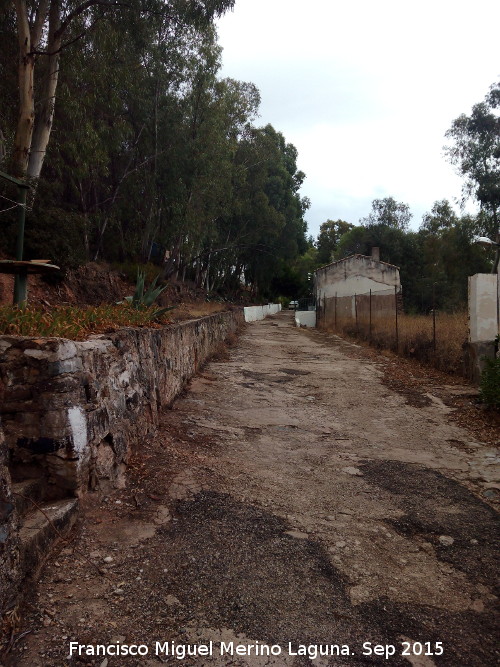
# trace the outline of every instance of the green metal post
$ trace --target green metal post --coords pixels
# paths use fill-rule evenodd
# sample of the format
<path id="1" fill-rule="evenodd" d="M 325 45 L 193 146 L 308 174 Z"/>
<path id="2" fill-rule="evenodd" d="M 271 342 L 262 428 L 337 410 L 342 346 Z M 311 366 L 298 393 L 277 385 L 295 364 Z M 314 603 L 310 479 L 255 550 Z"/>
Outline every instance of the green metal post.
<path id="1" fill-rule="evenodd" d="M 27 194 L 29 187 L 24 181 L 9 175 L 4 172 L 0 171 L 0 178 L 16 185 L 18 189 L 18 226 L 16 246 L 16 261 L 23 261 L 23 256 L 25 221 L 25 214 L 26 210 Z M 14 304 L 19 305 L 22 307 L 26 304 L 27 296 L 27 269 L 15 276 L 14 291 Z"/>
<path id="2" fill-rule="evenodd" d="M 499 273 L 500 248 L 500 232 L 496 237 L 496 251 L 495 258 L 491 273 Z"/>
<path id="3" fill-rule="evenodd" d="M 18 204 L 18 225 L 16 247 L 16 261 L 22 261 L 23 257 L 25 222 L 25 218 L 27 195 L 27 187 L 19 187 Z M 14 293 L 14 304 L 19 305 L 22 307 L 26 304 L 27 296 L 27 269 L 15 276 Z"/>
<path id="4" fill-rule="evenodd" d="M 372 291 L 370 288 L 369 295 L 369 340 L 371 344 L 372 336 Z"/>
<path id="5" fill-rule="evenodd" d="M 396 353 L 398 352 L 399 348 L 399 337 L 398 316 L 398 303 L 397 286 L 394 287 L 394 291 L 395 301 L 394 299 L 395 307 L 395 326 L 396 346 Z"/>

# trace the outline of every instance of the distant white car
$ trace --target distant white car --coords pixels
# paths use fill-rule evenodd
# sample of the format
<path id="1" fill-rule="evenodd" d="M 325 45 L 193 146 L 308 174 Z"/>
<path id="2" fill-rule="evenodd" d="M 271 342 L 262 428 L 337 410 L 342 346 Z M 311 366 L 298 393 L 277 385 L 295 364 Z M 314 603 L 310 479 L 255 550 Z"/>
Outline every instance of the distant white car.
<path id="1" fill-rule="evenodd" d="M 293 300 L 295 301 L 290 301 L 288 308 L 294 310 L 295 310 L 298 308 L 298 304 L 299 305 L 297 300 Z"/>

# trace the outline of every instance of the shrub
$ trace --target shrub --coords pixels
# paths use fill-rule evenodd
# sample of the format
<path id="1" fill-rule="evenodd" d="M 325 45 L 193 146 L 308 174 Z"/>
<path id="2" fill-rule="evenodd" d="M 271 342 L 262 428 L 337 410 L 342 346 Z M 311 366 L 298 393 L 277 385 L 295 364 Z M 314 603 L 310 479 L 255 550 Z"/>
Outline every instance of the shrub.
<path id="1" fill-rule="evenodd" d="M 288 309 L 291 299 L 288 297 L 280 296 L 277 300 L 281 305 L 284 310 Z"/>
<path id="2" fill-rule="evenodd" d="M 156 284 L 159 277 L 159 273 L 154 279 L 152 283 L 146 289 L 145 282 L 145 274 L 138 270 L 137 275 L 136 288 L 133 295 L 125 297 L 124 302 L 120 302 L 118 305 L 126 303 L 131 307 L 137 310 L 145 310 L 152 307 L 162 292 L 166 289 L 166 285 L 162 286 L 157 286 Z M 175 306 L 168 306 L 158 310 L 152 315 L 151 319 L 155 319 L 167 312 L 175 308 Z"/>
<path id="3" fill-rule="evenodd" d="M 480 386 L 480 398 L 489 408 L 500 409 L 500 358 L 496 358 L 494 359 L 485 359 L 485 366 L 481 375 Z"/>

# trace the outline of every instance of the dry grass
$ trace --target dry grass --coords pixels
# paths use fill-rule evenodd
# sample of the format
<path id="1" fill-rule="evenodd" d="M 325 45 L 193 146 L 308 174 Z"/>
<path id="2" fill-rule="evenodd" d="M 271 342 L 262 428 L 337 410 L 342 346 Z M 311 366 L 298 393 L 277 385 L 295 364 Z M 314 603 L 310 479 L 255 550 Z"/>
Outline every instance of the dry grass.
<path id="1" fill-rule="evenodd" d="M 198 302 L 178 305 L 172 310 L 157 317 L 158 306 L 136 309 L 127 304 L 83 307 L 73 306 L 29 306 L 23 309 L 13 306 L 0 306 L 0 335 L 14 335 L 30 337 L 59 337 L 75 340 L 82 340 L 92 334 L 108 333 L 121 327 L 134 326 L 144 326 L 157 328 L 169 323 L 206 316 L 218 312 L 227 310 L 227 304 Z"/>
<path id="2" fill-rule="evenodd" d="M 422 361 L 431 362 L 437 369 L 452 373 L 462 373 L 463 365 L 463 346 L 467 339 L 468 331 L 468 320 L 466 312 L 445 314 L 441 313 L 436 314 L 436 334 L 434 347 L 433 328 L 433 316 L 414 316 L 404 315 L 400 321 L 399 346 L 405 356 L 413 356 Z"/>
<path id="3" fill-rule="evenodd" d="M 455 374 L 462 374 L 463 368 L 463 345 L 467 338 L 468 324 L 466 311 L 452 314 L 440 313 L 436 314 L 436 336 L 434 341 L 432 316 L 398 314 L 398 334 L 396 338 L 395 316 L 380 318 L 373 317 L 372 322 L 371 335 L 368 323 L 358 321 L 358 327 L 352 322 L 338 323 L 338 331 L 353 337 L 365 340 L 380 349 L 392 350 L 403 356 L 413 358 L 432 365 L 440 370 Z"/>
<path id="4" fill-rule="evenodd" d="M 185 319 L 189 317 L 195 318 L 198 317 L 204 317 L 207 315 L 213 315 L 214 313 L 218 313 L 228 309 L 227 303 L 220 303 L 216 301 L 198 301 L 194 303 L 180 303 L 173 312 L 172 319 L 176 320 L 179 319 Z"/>
<path id="5" fill-rule="evenodd" d="M 82 340 L 89 335 L 112 331 L 120 327 L 133 326 L 141 326 L 158 327 L 170 322 L 170 312 L 157 316 L 158 308 L 154 306 L 149 308 L 136 309 L 126 305 L 109 305 L 96 307 L 57 306 L 45 308 L 31 306 L 21 309 L 14 306 L 6 306 L 0 307 L 0 335 L 15 335 L 31 337 L 35 336 L 46 337 L 59 337 L 75 340 Z"/>

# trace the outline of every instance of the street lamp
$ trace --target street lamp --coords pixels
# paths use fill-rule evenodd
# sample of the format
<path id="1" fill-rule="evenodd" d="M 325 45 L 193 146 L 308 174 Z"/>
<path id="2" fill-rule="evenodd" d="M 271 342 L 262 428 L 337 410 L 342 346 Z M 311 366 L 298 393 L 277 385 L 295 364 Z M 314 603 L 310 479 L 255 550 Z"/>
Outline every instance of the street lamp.
<path id="1" fill-rule="evenodd" d="M 487 248 L 496 247 L 496 253 L 493 267 L 491 273 L 497 273 L 499 264 L 500 254 L 500 243 L 494 241 L 487 237 L 478 237 L 473 241 L 477 244 Z"/>

